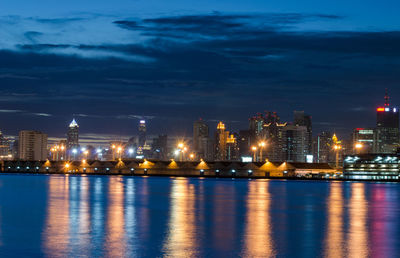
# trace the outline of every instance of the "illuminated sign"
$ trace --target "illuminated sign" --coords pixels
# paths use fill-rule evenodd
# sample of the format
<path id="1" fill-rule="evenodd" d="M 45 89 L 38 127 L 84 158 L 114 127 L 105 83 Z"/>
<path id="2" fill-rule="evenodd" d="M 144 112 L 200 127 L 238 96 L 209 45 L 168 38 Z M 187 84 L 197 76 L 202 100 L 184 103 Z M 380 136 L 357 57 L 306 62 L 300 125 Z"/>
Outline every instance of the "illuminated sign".
<path id="1" fill-rule="evenodd" d="M 241 156 L 242 162 L 246 163 L 244 162 L 252 162 L 253 158 L 252 160 L 252 157 L 242 157 Z"/>
<path id="2" fill-rule="evenodd" d="M 381 107 L 377 108 L 377 111 L 380 112 L 384 112 L 385 110 L 385 108 Z"/>

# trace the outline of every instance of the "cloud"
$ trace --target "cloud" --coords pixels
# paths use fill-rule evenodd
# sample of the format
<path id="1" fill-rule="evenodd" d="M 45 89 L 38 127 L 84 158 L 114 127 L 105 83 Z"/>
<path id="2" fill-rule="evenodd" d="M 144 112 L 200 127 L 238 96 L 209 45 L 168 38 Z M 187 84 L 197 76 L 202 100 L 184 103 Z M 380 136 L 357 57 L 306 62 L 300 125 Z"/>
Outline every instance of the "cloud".
<path id="1" fill-rule="evenodd" d="M 20 113 L 24 111 L 18 110 L 12 110 L 4 109 L 0 109 L 0 113 Z"/>
<path id="2" fill-rule="evenodd" d="M 308 24 L 331 23 L 336 24 L 348 18 L 329 14 L 302 14 L 298 13 L 266 14 L 238 14 L 212 13 L 194 15 L 139 17 L 122 17 L 102 16 L 84 17 L 78 21 L 65 21 L 59 26 L 56 22 L 18 17 L 0 17 L 0 23 L 5 29 L 0 31 L 0 93 L 1 108 L 37 113 L 34 107 L 41 106 L 41 111 L 52 110 L 52 120 L 58 119 L 59 113 L 70 118 L 73 114 L 94 124 L 94 130 L 101 130 L 99 124 L 112 132 L 115 127 L 146 116 L 159 128 L 178 128 L 198 117 L 230 121 L 243 121 L 239 126 L 247 127 L 247 118 L 256 111 L 275 110 L 288 114 L 294 109 L 304 109 L 313 115 L 317 126 L 323 126 L 318 121 L 325 121 L 327 112 L 339 124 L 363 122 L 367 119 L 361 115 L 353 119 L 350 111 L 340 116 L 334 113 L 338 106 L 368 107 L 372 98 L 378 103 L 382 85 L 393 89 L 393 96 L 400 98 L 400 92 L 396 87 L 400 82 L 398 77 L 400 64 L 400 31 L 345 30 L 307 29 Z M 113 123 L 103 123 L 112 119 Z"/>

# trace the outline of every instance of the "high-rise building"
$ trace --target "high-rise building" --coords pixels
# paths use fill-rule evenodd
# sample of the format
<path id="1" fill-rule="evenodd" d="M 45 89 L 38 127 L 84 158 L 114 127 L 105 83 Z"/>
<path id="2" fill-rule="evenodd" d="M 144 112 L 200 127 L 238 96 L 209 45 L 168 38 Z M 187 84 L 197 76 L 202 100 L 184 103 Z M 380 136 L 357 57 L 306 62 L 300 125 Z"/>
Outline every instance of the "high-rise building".
<path id="1" fill-rule="evenodd" d="M 22 160 L 38 161 L 47 159 L 48 152 L 47 151 L 47 134 L 42 133 L 37 131 L 28 131 L 24 130 L 19 132 L 19 158 Z"/>
<path id="2" fill-rule="evenodd" d="M 217 126 L 217 130 L 215 136 L 215 150 L 214 152 L 215 156 L 215 160 L 226 160 L 226 142 L 229 135 L 229 131 L 225 131 L 225 124 L 221 122 L 219 122 Z"/>
<path id="3" fill-rule="evenodd" d="M 335 160 L 335 156 L 333 152 L 333 143 L 332 139 L 333 135 L 329 132 L 323 131 L 316 137 L 314 149 L 314 153 L 315 161 L 319 163 L 323 163 L 334 162 Z"/>
<path id="4" fill-rule="evenodd" d="M 285 139 L 283 130 L 287 125 L 287 123 L 281 123 L 280 118 L 276 112 L 266 112 L 263 128 L 262 137 L 260 140 L 266 140 L 266 147 L 264 148 L 265 156 L 268 160 L 273 161 L 282 161 L 286 159 L 286 155 L 284 150 L 285 146 Z M 256 146 L 258 145 L 257 141 L 256 143 L 252 143 Z"/>
<path id="5" fill-rule="evenodd" d="M 139 129 L 138 127 L 139 133 L 138 143 L 139 147 L 141 147 L 145 146 L 146 142 L 146 121 L 144 120 L 140 120 L 139 125 Z"/>
<path id="6" fill-rule="evenodd" d="M 375 130 L 372 128 L 356 128 L 353 130 L 352 139 L 352 154 L 357 154 L 372 153 L 373 151 L 374 142 L 375 134 Z"/>
<path id="7" fill-rule="evenodd" d="M 377 107 L 377 115 L 375 136 L 374 143 L 374 149 L 373 147 L 375 153 L 395 153 L 399 145 L 399 111 L 397 107 L 391 107 L 389 103 L 389 97 L 386 91 L 385 99 L 385 103 L 383 107 Z"/>
<path id="8" fill-rule="evenodd" d="M 286 158 L 285 160 L 293 162 L 306 162 L 306 158 L 309 153 L 308 140 L 308 131 L 306 126 L 292 125 L 286 125 L 283 130 L 284 140 L 285 138 L 284 150 Z"/>
<path id="9" fill-rule="evenodd" d="M 195 153 L 197 158 L 209 159 L 209 154 L 208 152 L 209 148 L 209 128 L 207 124 L 201 119 L 198 119 L 200 120 L 194 122 L 193 127 L 193 149 Z"/>
<path id="10" fill-rule="evenodd" d="M 67 151 L 70 151 L 75 148 L 79 148 L 79 126 L 76 121 L 77 120 L 73 119 L 69 126 L 67 134 Z"/>
<path id="11" fill-rule="evenodd" d="M 8 139 L 5 137 L 4 136 L 0 130 L 0 160 L 9 159 L 13 158 L 12 157 L 10 143 L 9 139 Z"/>
<path id="12" fill-rule="evenodd" d="M 239 130 L 239 135 L 237 138 L 237 142 L 239 150 L 239 156 L 241 157 L 248 156 L 252 156 L 251 149 L 251 134 L 250 130 L 241 130 L 240 132 Z"/>
<path id="13" fill-rule="evenodd" d="M 306 145 L 307 143 L 307 150 L 306 148 L 307 155 L 311 155 L 312 153 L 312 121 L 311 116 L 304 113 L 304 111 L 294 111 L 294 125 L 303 126 L 305 126 L 307 130 L 307 140 Z"/>
<path id="14" fill-rule="evenodd" d="M 237 142 L 237 135 L 228 133 L 228 136 L 226 140 L 226 160 L 232 161 L 237 160 L 239 160 L 239 150 Z"/>
<path id="15" fill-rule="evenodd" d="M 167 135 L 159 135 L 158 137 L 153 139 L 152 148 L 152 153 L 153 158 L 161 160 L 165 160 L 167 159 L 168 149 L 167 143 L 168 145 L 168 139 Z"/>
<path id="16" fill-rule="evenodd" d="M 217 130 L 215 135 L 214 154 L 215 155 L 214 159 L 217 160 L 221 161 L 226 160 L 238 160 L 238 150 L 237 139 L 234 134 L 230 134 L 230 132 L 226 130 L 225 125 L 224 123 L 220 122 L 219 122 L 217 126 Z"/>

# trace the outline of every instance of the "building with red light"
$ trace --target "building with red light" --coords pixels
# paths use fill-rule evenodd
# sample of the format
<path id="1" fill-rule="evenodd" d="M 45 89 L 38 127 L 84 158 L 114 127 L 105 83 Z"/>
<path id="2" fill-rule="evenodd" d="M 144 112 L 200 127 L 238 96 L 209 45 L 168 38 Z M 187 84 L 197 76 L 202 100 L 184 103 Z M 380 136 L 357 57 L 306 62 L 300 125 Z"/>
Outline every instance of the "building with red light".
<path id="1" fill-rule="evenodd" d="M 373 147 L 375 153 L 395 153 L 399 145 L 399 112 L 398 108 L 390 106 L 389 102 L 389 98 L 386 92 L 385 99 L 385 103 L 383 107 L 377 107 L 377 115 L 375 135 L 374 144 L 374 149 Z"/>

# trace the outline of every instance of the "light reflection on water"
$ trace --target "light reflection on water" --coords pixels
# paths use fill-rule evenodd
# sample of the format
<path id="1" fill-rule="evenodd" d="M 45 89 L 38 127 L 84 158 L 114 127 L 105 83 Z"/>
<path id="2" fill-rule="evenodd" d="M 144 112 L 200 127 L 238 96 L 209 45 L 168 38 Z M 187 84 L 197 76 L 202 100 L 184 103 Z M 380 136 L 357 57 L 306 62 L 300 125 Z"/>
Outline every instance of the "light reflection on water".
<path id="1" fill-rule="evenodd" d="M 46 176 L 1 175 L 0 180 L 0 254 L 6 256 L 32 256 L 63 257 L 69 256 L 142 257 L 218 257 L 222 256 L 261 257 L 289 256 L 304 257 L 395 257 L 400 252 L 399 197 L 400 189 L 397 184 L 389 183 L 314 182 L 266 180 L 242 180 L 174 178 Z"/>

